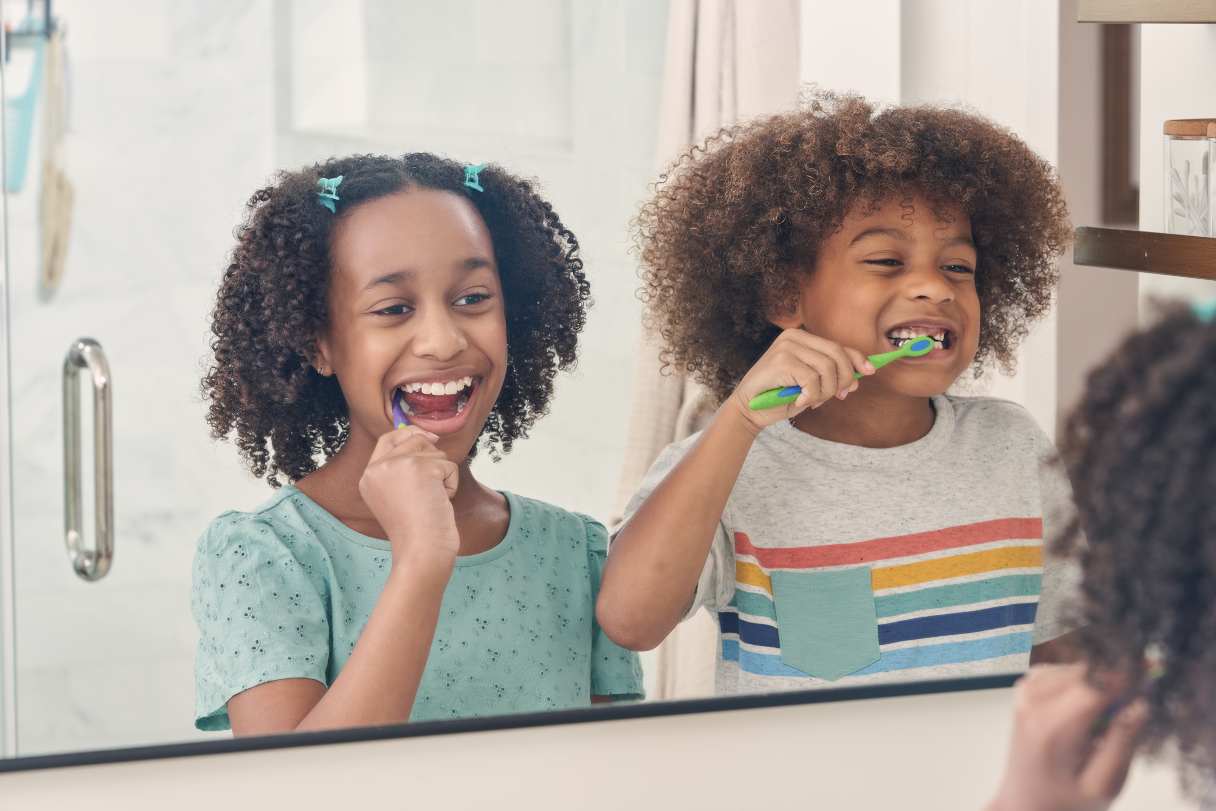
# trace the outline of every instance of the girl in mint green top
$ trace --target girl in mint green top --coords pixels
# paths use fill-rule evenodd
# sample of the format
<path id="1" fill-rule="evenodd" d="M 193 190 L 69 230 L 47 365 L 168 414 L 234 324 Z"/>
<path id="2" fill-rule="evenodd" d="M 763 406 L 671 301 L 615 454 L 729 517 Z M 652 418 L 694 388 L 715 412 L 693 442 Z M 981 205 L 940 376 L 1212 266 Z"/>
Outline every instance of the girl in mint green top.
<path id="1" fill-rule="evenodd" d="M 223 514 L 205 531 L 195 559 L 193 609 L 200 631 L 196 672 L 196 726 L 253 734 L 587 706 L 596 700 L 642 696 L 637 656 L 614 645 L 596 626 L 594 609 L 606 548 L 605 530 L 595 520 L 477 483 L 468 463 L 480 446 L 505 453 L 547 408 L 556 371 L 573 363 L 589 295 L 576 240 L 529 184 L 493 166 L 465 166 L 421 152 L 398 158 L 356 155 L 286 174 L 253 195 L 213 312 L 214 362 L 203 381 L 214 436 L 233 436 L 254 474 L 284 488 L 254 512 Z"/>

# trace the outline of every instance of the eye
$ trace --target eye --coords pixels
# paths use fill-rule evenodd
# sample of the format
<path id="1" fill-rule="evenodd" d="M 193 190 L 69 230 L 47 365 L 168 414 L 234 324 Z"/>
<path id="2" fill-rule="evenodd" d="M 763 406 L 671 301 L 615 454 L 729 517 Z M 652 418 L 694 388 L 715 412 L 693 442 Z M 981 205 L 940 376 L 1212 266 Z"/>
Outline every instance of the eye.
<path id="1" fill-rule="evenodd" d="M 872 259 L 864 260 L 864 263 L 867 264 L 890 269 L 895 269 L 903 266 L 902 260 L 895 258 L 883 258 L 881 259 Z"/>
<path id="2" fill-rule="evenodd" d="M 392 305 L 373 311 L 373 315 L 390 317 L 406 315 L 411 309 L 409 305 L 403 303 Z"/>
<path id="3" fill-rule="evenodd" d="M 953 273 L 967 275 L 972 275 L 976 272 L 974 269 L 967 265 L 955 263 L 944 266 L 943 269 Z"/>
<path id="4" fill-rule="evenodd" d="M 460 297 L 453 303 L 457 306 L 468 307 L 476 305 L 489 300 L 491 296 L 485 293 L 471 293 Z"/>

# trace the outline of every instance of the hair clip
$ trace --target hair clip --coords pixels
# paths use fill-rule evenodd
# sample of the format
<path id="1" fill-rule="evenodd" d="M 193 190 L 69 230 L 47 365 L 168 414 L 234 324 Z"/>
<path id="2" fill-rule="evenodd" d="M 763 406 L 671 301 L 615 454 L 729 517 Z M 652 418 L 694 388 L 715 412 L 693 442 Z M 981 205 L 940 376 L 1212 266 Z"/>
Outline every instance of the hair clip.
<path id="1" fill-rule="evenodd" d="M 1192 304 L 1192 311 L 1195 317 L 1202 322 L 1207 323 L 1211 323 L 1216 315 L 1216 299 L 1212 299 L 1206 302 Z"/>
<path id="2" fill-rule="evenodd" d="M 318 178 L 318 185 L 320 189 L 317 193 L 320 204 L 331 212 L 336 214 L 336 203 L 340 199 L 337 194 L 337 188 L 345 176 L 338 176 L 333 178 Z"/>
<path id="3" fill-rule="evenodd" d="M 479 183 L 478 174 L 485 168 L 486 164 L 479 164 L 475 165 L 469 164 L 465 166 L 465 175 L 464 186 L 480 192 L 484 192 L 484 188 Z"/>

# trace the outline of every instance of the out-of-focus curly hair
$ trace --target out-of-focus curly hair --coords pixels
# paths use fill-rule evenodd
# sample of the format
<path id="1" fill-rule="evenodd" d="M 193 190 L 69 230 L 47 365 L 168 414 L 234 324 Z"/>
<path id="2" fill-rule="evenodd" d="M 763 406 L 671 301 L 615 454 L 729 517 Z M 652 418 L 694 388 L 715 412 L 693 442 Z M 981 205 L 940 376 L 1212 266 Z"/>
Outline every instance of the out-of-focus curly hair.
<path id="1" fill-rule="evenodd" d="M 335 224 L 359 204 L 416 187 L 449 191 L 470 199 L 489 229 L 502 282 L 511 364 L 500 395 L 484 427 L 492 455 L 507 451 L 547 409 L 556 372 L 574 365 L 578 334 L 584 325 L 590 295 L 577 240 L 531 183 L 490 164 L 479 171 L 480 192 L 466 189 L 464 165 L 424 152 L 396 157 L 364 155 L 336 159 L 278 176 L 273 184 L 256 191 L 248 201 L 246 218 L 236 232 L 237 243 L 222 280 L 212 318 L 214 359 L 201 383 L 204 396 L 210 401 L 208 421 L 215 439 L 232 435 L 252 473 L 279 487 L 279 474 L 295 482 L 316 469 L 318 453 L 328 458 L 339 450 L 349 434 L 348 408 L 336 379 L 319 375 L 312 366 L 327 320 L 327 291 L 331 267 L 330 240 Z M 343 175 L 336 215 L 322 206 L 317 197 L 319 178 Z"/>
<path id="2" fill-rule="evenodd" d="M 1136 684 L 1144 677 L 1146 653 L 1158 657 L 1165 672 L 1147 689 L 1151 715 L 1146 732 L 1149 748 L 1176 741 L 1189 768 L 1184 773 L 1210 782 L 1216 775 L 1216 363 L 1216 324 L 1197 318 L 1190 308 L 1170 304 L 1159 323 L 1129 338 L 1089 376 L 1083 399 L 1067 421 L 1060 452 L 1073 484 L 1077 518 L 1055 542 L 1058 551 L 1079 557 L 1084 581 L 1078 608 L 1081 650 L 1095 668 L 1130 671 Z"/>
<path id="3" fill-rule="evenodd" d="M 818 93 L 798 110 L 726 129 L 685 153 L 661 176 L 652 199 L 644 205 L 634 223 L 649 322 L 663 337 L 665 361 L 709 386 L 724 399 L 780 332 L 767 320 L 770 313 L 792 303 L 823 242 L 856 206 L 876 207 L 892 196 L 919 192 L 940 214 L 949 205 L 958 205 L 968 214 L 978 254 L 976 283 L 983 313 L 975 373 L 991 358 L 1009 370 L 1030 322 L 1048 311 L 1057 275 L 1055 260 L 1072 237 L 1062 192 L 1052 167 L 1012 133 L 975 114 L 932 106 L 894 107 L 880 111 L 859 96 Z"/>

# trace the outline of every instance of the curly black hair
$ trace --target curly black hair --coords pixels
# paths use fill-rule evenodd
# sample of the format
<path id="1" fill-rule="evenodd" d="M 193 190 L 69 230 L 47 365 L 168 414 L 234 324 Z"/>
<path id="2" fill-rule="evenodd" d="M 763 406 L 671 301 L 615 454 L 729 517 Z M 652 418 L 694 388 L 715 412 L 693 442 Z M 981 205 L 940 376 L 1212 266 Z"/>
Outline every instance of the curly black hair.
<path id="1" fill-rule="evenodd" d="M 664 360 L 725 398 L 778 334 L 767 314 L 794 301 L 806 273 L 814 267 L 819 247 L 857 205 L 866 210 L 897 194 L 920 193 L 940 214 L 949 205 L 959 205 L 968 214 L 978 255 L 976 284 L 983 315 L 975 369 L 977 376 L 991 357 L 1011 370 L 1017 345 L 1032 320 L 1048 312 L 1057 278 L 1055 260 L 1072 238 L 1065 203 L 1054 170 L 1012 133 L 975 114 L 931 106 L 895 107 L 879 111 L 859 96 L 816 93 L 799 110 L 727 128 L 686 152 L 660 177 L 653 196 L 634 221 L 635 241 L 640 253 L 648 323 L 664 338 Z"/>
<path id="2" fill-rule="evenodd" d="M 479 171 L 480 192 L 465 186 L 465 165 L 427 153 L 410 153 L 401 157 L 361 155 L 337 159 L 278 175 L 274 183 L 255 192 L 248 201 L 246 217 L 236 232 L 237 243 L 223 277 L 212 318 L 214 360 L 202 380 L 203 395 L 210 401 L 208 420 L 213 438 L 222 439 L 235 432 L 235 441 L 252 473 L 279 487 L 279 473 L 296 482 L 316 469 L 318 453 L 327 459 L 339 450 L 350 432 L 347 406 L 336 379 L 319 375 L 311 365 L 326 324 L 331 235 L 337 220 L 362 203 L 413 188 L 444 190 L 463 195 L 472 202 L 489 229 L 503 286 L 510 364 L 503 389 L 483 429 L 493 456 L 508 451 L 547 410 L 556 371 L 571 368 L 591 297 L 577 240 L 531 184 L 490 163 Z M 317 197 L 319 178 L 342 176 L 336 215 L 324 208 Z"/>
<path id="3" fill-rule="evenodd" d="M 1083 574 L 1078 612 L 1080 649 L 1094 668 L 1131 672 L 1135 684 L 1144 679 L 1146 655 L 1158 660 L 1165 673 L 1149 681 L 1147 744 L 1155 748 L 1169 740 L 1176 742 L 1189 767 L 1183 774 L 1208 779 L 1216 772 L 1216 563 L 1216 363 L 1216 324 L 1198 318 L 1190 308 L 1174 303 L 1154 326 L 1131 336 L 1089 376 L 1083 399 L 1067 420 L 1060 453 L 1073 485 L 1077 517 L 1054 542 L 1058 551 L 1079 557 Z"/>

